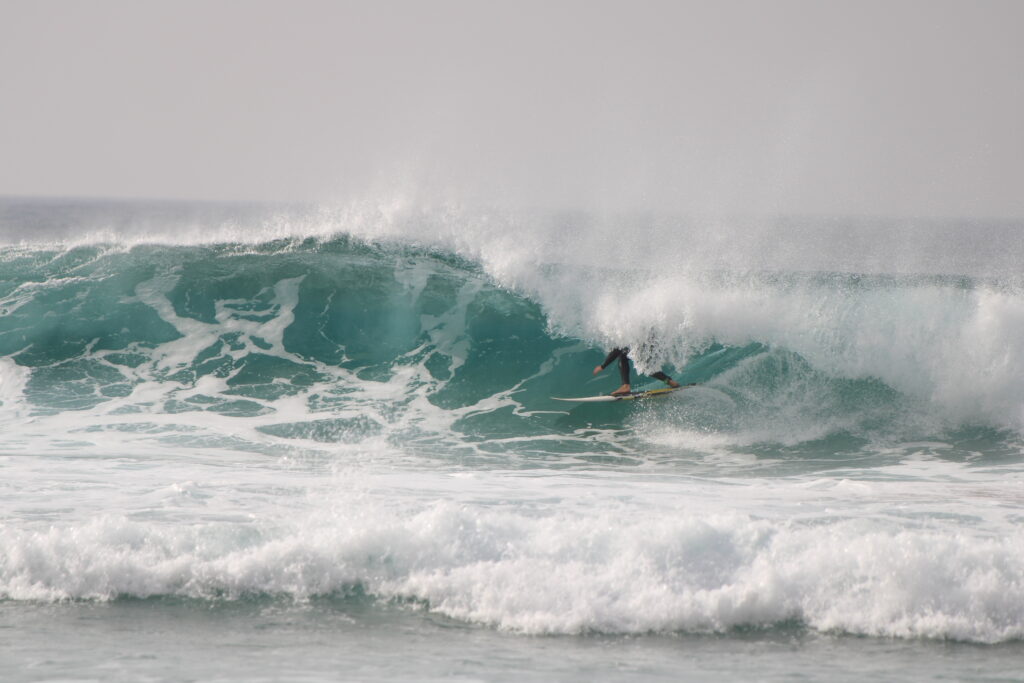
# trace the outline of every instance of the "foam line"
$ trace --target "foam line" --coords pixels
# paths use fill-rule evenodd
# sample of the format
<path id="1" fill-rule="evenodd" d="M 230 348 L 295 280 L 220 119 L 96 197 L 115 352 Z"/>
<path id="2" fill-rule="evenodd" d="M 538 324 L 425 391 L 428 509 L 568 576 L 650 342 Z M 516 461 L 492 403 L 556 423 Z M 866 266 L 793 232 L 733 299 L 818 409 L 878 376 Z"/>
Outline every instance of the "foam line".
<path id="1" fill-rule="evenodd" d="M 676 513 L 654 519 L 624 521 L 622 511 L 584 515 L 565 511 L 543 516 L 438 503 L 414 512 L 396 511 L 362 501 L 363 508 L 253 535 L 252 530 L 219 526 L 165 527 L 112 517 L 33 532 L 1 529 L 0 594 L 12 600 L 114 599 L 120 597 L 180 596 L 201 599 L 241 599 L 248 595 L 284 595 L 300 600 L 359 587 L 379 597 L 419 600 L 429 609 L 454 618 L 527 633 L 570 633 L 719 632 L 742 626 L 765 626 L 797 620 L 816 630 L 881 636 L 942 638 L 989 643 L 1024 638 L 1024 539 L 1018 532 L 999 537 L 911 528 L 891 528 L 867 519 L 803 525 L 760 520 L 740 514 L 706 516 Z"/>

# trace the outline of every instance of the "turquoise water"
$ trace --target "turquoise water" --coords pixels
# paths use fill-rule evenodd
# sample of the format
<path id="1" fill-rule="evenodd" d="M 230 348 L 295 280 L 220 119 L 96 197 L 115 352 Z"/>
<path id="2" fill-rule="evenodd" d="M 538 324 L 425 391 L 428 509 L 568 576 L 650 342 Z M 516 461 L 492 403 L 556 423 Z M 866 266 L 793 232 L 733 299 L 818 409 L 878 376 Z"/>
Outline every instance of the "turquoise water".
<path id="1" fill-rule="evenodd" d="M 0 438 L 0 625 L 8 645 L 0 658 L 5 680 L 192 680 L 477 679 L 760 678 L 1012 680 L 1024 663 L 1024 466 L 1024 291 L 1018 277 L 1019 225 L 703 224 L 659 218 L 483 213 L 386 207 L 324 208 L 5 200 L 0 211 L 0 410 L 5 428 Z M 647 403 L 568 406 L 550 397 L 604 393 L 618 386 L 615 370 L 590 374 L 610 346 L 645 347 L 639 371 L 664 370 L 696 388 Z"/>

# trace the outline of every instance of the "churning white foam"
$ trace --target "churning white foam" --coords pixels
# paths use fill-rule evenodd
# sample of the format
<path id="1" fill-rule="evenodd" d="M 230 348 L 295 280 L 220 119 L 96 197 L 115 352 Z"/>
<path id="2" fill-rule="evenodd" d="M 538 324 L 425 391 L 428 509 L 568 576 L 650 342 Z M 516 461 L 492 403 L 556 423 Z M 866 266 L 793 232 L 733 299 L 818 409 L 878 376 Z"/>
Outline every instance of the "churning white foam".
<path id="1" fill-rule="evenodd" d="M 0 357 L 0 415 L 6 420 L 14 420 L 22 409 L 23 405 L 24 388 L 31 374 L 29 369 L 18 365 L 12 358 L 6 357 Z"/>
<path id="2" fill-rule="evenodd" d="M 35 532 L 1 529 L 0 592 L 10 600 L 48 600 L 162 595 L 235 598 L 250 594 L 281 594 L 299 599 L 360 587 L 377 597 L 421 600 L 432 610 L 456 618 L 529 633 L 713 631 L 799 620 L 814 629 L 900 637 L 934 637 L 993 643 L 1024 637 L 1024 538 L 1018 532 L 999 537 L 944 533 L 923 528 L 889 528 L 865 521 L 801 524 L 760 520 L 739 514 L 703 515 L 680 513 L 624 522 L 620 510 L 585 516 L 567 514 L 535 515 L 438 503 L 410 515 L 375 507 L 272 532 L 212 525 L 168 528 L 110 517 Z"/>

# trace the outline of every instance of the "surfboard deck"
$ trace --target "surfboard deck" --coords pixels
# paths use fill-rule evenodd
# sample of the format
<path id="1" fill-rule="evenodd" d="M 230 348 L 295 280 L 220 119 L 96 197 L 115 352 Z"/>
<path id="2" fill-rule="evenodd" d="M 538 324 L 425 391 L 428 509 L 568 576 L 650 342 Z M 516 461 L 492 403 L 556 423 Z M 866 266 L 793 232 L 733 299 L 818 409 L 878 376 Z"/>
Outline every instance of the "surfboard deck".
<path id="1" fill-rule="evenodd" d="M 676 387 L 670 387 L 644 391 L 638 391 L 619 396 L 603 395 L 587 397 L 567 398 L 552 397 L 553 400 L 582 403 L 611 402 L 635 400 L 664 396 L 684 389 L 691 388 L 698 385 L 695 383 Z"/>

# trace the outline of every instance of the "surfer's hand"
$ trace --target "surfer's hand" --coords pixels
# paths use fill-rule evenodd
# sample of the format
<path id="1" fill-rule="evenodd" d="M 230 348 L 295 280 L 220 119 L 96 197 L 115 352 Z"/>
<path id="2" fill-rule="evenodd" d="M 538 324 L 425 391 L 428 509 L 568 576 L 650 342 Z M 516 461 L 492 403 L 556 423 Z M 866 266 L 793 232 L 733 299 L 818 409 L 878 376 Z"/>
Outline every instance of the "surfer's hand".
<path id="1" fill-rule="evenodd" d="M 601 373 L 603 370 L 602 366 L 599 365 L 594 368 L 593 373 L 595 376 Z"/>

